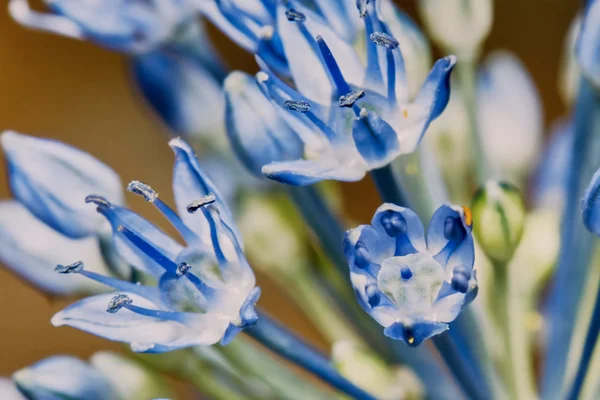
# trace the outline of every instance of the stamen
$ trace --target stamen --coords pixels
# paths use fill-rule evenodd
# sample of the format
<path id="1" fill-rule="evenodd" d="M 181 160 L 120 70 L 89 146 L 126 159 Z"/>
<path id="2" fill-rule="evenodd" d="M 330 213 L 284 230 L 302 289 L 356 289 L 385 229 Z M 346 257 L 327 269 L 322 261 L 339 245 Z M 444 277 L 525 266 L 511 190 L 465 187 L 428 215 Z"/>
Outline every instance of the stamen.
<path id="1" fill-rule="evenodd" d="M 175 272 L 177 265 L 158 250 L 151 244 L 144 240 L 144 239 L 125 227 L 121 225 L 116 229 L 120 232 L 136 247 L 146 255 L 155 261 L 163 268 L 167 271 L 171 272 Z"/>
<path id="2" fill-rule="evenodd" d="M 124 294 L 116 294 L 118 295 L 113 296 L 109 302 L 107 308 L 106 312 L 113 314 L 117 313 L 120 310 L 127 305 L 132 303 L 133 301 L 130 297 Z"/>
<path id="3" fill-rule="evenodd" d="M 154 202 L 158 198 L 158 194 L 148 185 L 142 182 L 133 180 L 127 185 L 127 190 L 133 193 L 144 197 L 146 201 L 150 202 Z"/>
<path id="4" fill-rule="evenodd" d="M 359 11 L 359 14 L 361 18 L 365 18 L 367 14 L 367 6 L 369 2 L 369 0 L 356 0 L 356 5 Z"/>
<path id="5" fill-rule="evenodd" d="M 216 200 L 216 196 L 212 192 L 207 195 L 203 197 L 200 199 L 196 200 L 189 204 L 186 208 L 188 213 L 193 214 L 199 209 L 207 205 L 214 203 Z"/>
<path id="6" fill-rule="evenodd" d="M 104 197 L 99 195 L 95 195 L 91 194 L 93 195 L 88 195 L 85 199 L 86 204 L 87 203 L 92 203 L 102 207 L 110 207 L 113 205 Z"/>
<path id="7" fill-rule="evenodd" d="M 401 275 L 402 279 L 407 280 L 411 279 L 413 275 L 413 274 L 409 267 L 405 267 L 401 269 Z"/>
<path id="8" fill-rule="evenodd" d="M 340 95 L 338 103 L 339 107 L 352 107 L 357 100 L 365 96 L 366 94 L 365 90 L 361 89 L 354 91 L 341 96 Z"/>
<path id="9" fill-rule="evenodd" d="M 78 261 L 71 264 L 65 266 L 61 265 L 57 265 L 55 268 L 55 271 L 61 274 L 63 274 L 78 273 L 82 271 L 84 267 L 84 263 L 82 261 Z"/>
<path id="10" fill-rule="evenodd" d="M 160 310 L 154 310 L 143 307 L 141 307 L 131 304 L 131 301 L 121 306 L 137 314 L 154 318 L 173 321 L 183 323 L 185 322 L 185 314 L 181 312 L 166 311 Z"/>
<path id="11" fill-rule="evenodd" d="M 306 21 L 306 16 L 302 13 L 292 8 L 286 10 L 285 13 L 287 20 L 293 22 L 302 22 Z"/>
<path id="12" fill-rule="evenodd" d="M 305 113 L 309 111 L 310 111 L 311 107 L 310 103 L 307 101 L 299 101 L 288 100 L 284 101 L 283 106 L 287 108 L 288 110 L 295 111 L 301 113 Z"/>
<path id="13" fill-rule="evenodd" d="M 176 271 L 176 275 L 177 277 L 181 277 L 185 275 L 191 268 L 191 267 L 188 263 L 184 262 L 182 262 L 177 266 Z"/>
<path id="14" fill-rule="evenodd" d="M 399 46 L 399 42 L 395 38 L 388 34 L 381 32 L 373 32 L 369 37 L 372 42 L 378 45 L 383 46 L 391 50 L 395 49 Z"/>
<path id="15" fill-rule="evenodd" d="M 321 35 L 316 36 L 316 40 L 319 46 L 319 49 L 325 62 L 327 68 L 336 86 L 339 93 L 346 93 L 351 92 L 351 88 L 346 81 L 330 49 Z"/>
<path id="16" fill-rule="evenodd" d="M 118 291 L 123 291 L 130 292 L 149 299 L 157 296 L 157 287 L 150 287 L 106 276 L 91 271 L 83 270 L 79 273 L 87 278 L 91 279 L 102 284 L 110 287 Z"/>

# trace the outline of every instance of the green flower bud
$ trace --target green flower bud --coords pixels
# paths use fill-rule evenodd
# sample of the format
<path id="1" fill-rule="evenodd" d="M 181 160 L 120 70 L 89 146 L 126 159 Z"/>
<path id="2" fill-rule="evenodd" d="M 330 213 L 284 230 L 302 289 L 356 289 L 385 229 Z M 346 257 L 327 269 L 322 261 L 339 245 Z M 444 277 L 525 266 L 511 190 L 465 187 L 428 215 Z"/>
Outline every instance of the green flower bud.
<path id="1" fill-rule="evenodd" d="M 432 37 L 440 46 L 458 56 L 460 61 L 462 57 L 473 59 L 477 54 L 482 44 L 487 37 L 491 29 L 493 16 L 493 0 L 419 0 L 419 5 L 422 17 Z"/>
<path id="2" fill-rule="evenodd" d="M 525 217 L 525 207 L 518 189 L 509 184 L 489 181 L 475 194 L 472 210 L 474 222 L 473 231 L 481 247 L 489 258 L 495 263 L 506 263 L 511 259 L 521 239 Z"/>

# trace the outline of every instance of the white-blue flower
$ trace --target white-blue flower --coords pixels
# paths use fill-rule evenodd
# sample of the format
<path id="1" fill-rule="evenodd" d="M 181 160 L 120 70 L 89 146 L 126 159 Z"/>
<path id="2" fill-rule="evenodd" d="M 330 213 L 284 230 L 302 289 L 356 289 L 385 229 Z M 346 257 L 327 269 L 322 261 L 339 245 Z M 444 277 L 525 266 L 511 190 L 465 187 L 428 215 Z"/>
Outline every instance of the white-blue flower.
<path id="1" fill-rule="evenodd" d="M 222 201 L 213 183 L 205 177 L 191 148 L 178 138 L 170 143 L 176 155 L 173 184 L 179 215 L 160 200 L 157 193 L 145 184 L 136 181 L 129 183 L 128 190 L 141 196 L 158 208 L 175 227 L 186 242 L 185 246 L 179 244 L 150 223 L 128 209 L 112 204 L 105 197 L 89 195 L 87 201 L 96 205 L 98 212 L 105 216 L 113 228 L 115 245 L 124 259 L 132 266 L 155 277 L 158 286 L 149 286 L 118 280 L 87 271 L 82 262 L 57 267 L 57 273 L 78 273 L 113 288 L 115 292 L 86 298 L 68 307 L 54 316 L 51 322 L 55 325 L 69 325 L 112 340 L 129 343 L 135 352 L 162 352 L 190 346 L 229 342 L 242 329 L 257 322 L 257 315 L 253 308 L 261 291 L 255 285 L 255 277 L 243 253 L 241 241 L 229 210 Z"/>
<path id="2" fill-rule="evenodd" d="M 597 50 L 600 45 L 600 0 L 590 0 L 587 3 L 578 39 L 576 45 L 576 54 L 582 74 L 592 82 L 596 87 L 600 87 L 600 52 Z"/>
<path id="3" fill-rule="evenodd" d="M 348 231 L 344 243 L 345 252 L 349 264 L 351 279 L 358 301 L 362 308 L 384 328 L 385 335 L 413 346 L 421 344 L 424 340 L 447 330 L 448 326 L 477 295 L 477 282 L 474 269 L 474 245 L 472 235 L 472 223 L 470 209 L 463 207 L 441 206 L 432 217 L 426 237 L 420 219 L 412 210 L 387 203 L 378 208 L 370 225 L 363 225 Z"/>
<path id="4" fill-rule="evenodd" d="M 452 55 L 437 61 L 418 94 L 412 100 L 408 88 L 404 62 L 397 39 L 390 35 L 391 30 L 379 15 L 376 1 L 371 1 L 356 12 L 364 17 L 367 58 L 366 68 L 353 48 L 318 14 L 296 2 L 291 1 L 277 6 L 277 31 L 280 36 L 296 89 L 291 88 L 273 73 L 268 60 L 258 58 L 263 70 L 257 76 L 258 82 L 271 101 L 279 110 L 283 118 L 304 143 L 304 158 L 291 161 L 276 162 L 263 167 L 263 172 L 267 177 L 289 184 L 304 185 L 327 179 L 350 181 L 360 180 L 369 170 L 383 167 L 400 155 L 410 153 L 415 150 L 432 120 L 438 117 L 446 106 L 449 96 L 449 76 L 457 60 Z"/>

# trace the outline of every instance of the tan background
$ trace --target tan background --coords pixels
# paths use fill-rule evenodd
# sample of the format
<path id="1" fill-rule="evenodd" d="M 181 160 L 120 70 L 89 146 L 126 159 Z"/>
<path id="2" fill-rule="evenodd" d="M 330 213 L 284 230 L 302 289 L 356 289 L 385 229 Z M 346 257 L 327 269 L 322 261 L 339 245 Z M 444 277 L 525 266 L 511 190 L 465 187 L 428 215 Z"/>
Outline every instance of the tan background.
<path id="1" fill-rule="evenodd" d="M 14 23 L 3 8 L 0 12 L 0 130 L 9 129 L 36 135 L 57 138 L 89 152 L 113 167 L 125 182 L 136 179 L 151 183 L 169 202 L 172 156 L 161 128 L 136 98 L 128 81 L 127 63 L 123 56 L 106 51 L 89 44 L 26 30 Z M 114 344 L 70 328 L 53 328 L 49 323 L 50 317 L 66 303 L 49 299 L 0 268 L 0 375 L 4 375 L 51 354 L 64 353 L 87 356 L 97 349 L 117 348 Z M 547 122 L 565 111 L 557 96 L 556 82 L 558 65 L 565 32 L 578 7 L 578 2 L 573 0 L 496 0 L 495 24 L 486 48 L 507 48 L 517 53 L 532 73 L 544 100 Z M 259 284 L 266 288 L 261 304 L 318 343 L 318 337 L 308 322 L 286 303 L 281 301 L 282 294 L 263 277 L 259 277 Z M 370 182 L 345 185 L 347 210 L 358 220 L 365 221 L 379 203 Z M 254 71 L 255 67 L 251 57 L 216 34 L 217 41 L 228 52 L 225 56 L 234 67 Z M 157 217 L 143 202 L 132 200 L 133 209 L 153 218 Z M 5 179 L 0 181 L 0 198 L 10 197 Z M 398 1 L 401 5 L 414 14 L 414 2 Z M 2 162 L 0 171 L 6 171 Z M 366 197 L 365 192 L 374 194 Z"/>

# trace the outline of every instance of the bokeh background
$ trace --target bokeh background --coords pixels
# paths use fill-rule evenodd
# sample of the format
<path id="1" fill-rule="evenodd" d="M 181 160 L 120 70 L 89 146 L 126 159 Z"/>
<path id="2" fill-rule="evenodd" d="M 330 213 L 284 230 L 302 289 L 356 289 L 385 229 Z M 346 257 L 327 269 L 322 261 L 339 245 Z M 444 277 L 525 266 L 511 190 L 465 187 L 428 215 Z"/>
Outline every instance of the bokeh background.
<path id="1" fill-rule="evenodd" d="M 172 202 L 170 186 L 172 158 L 165 131 L 140 100 L 128 80 L 129 72 L 126 58 L 93 45 L 24 29 L 11 20 L 4 5 L 0 12 L 0 130 L 11 129 L 30 134 L 59 139 L 89 152 L 114 168 L 125 182 L 135 179 L 150 183 L 167 202 Z M 486 45 L 486 52 L 495 49 L 509 49 L 518 55 L 531 73 L 542 96 L 547 124 L 566 112 L 557 92 L 557 76 L 565 34 L 581 3 L 573 0 L 496 0 L 494 27 Z M 52 354 L 65 353 L 86 357 L 98 349 L 120 349 L 118 345 L 69 328 L 53 328 L 49 322 L 52 315 L 68 302 L 44 296 L 0 267 L 0 375 L 9 375 L 15 370 Z M 265 276 L 259 276 L 259 285 L 264 288 L 261 305 L 319 346 L 324 345 L 308 321 Z M 343 185 L 346 211 L 357 221 L 367 221 L 378 204 L 376 193 L 370 182 L 366 180 L 356 184 Z M 255 62 L 250 56 L 213 30 L 215 40 L 231 67 L 256 72 Z M 134 210 L 152 219 L 165 228 L 165 224 L 146 203 L 132 198 L 130 204 Z M 396 2 L 418 20 L 414 0 Z M 0 182 L 0 198 L 11 197 L 4 177 Z M 6 167 L 2 161 L 0 169 L 6 177 Z"/>

